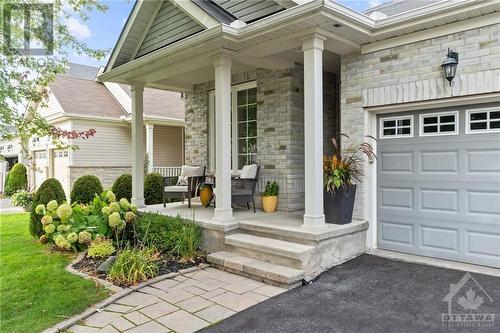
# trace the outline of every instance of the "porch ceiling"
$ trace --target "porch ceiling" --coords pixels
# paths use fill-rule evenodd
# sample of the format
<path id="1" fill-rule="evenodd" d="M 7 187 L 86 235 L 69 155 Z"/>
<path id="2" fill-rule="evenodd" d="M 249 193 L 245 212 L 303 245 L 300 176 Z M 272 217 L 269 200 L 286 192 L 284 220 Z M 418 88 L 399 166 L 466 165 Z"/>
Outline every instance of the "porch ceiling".
<path id="1" fill-rule="evenodd" d="M 375 21 L 364 15 L 353 12 L 331 1 L 312 2 L 291 8 L 241 28 L 236 28 L 225 25 L 216 26 L 108 71 L 100 76 L 100 80 L 130 84 L 136 82 L 141 82 L 147 86 L 164 89 L 182 91 L 191 89 L 193 85 L 213 79 L 213 56 L 223 50 L 229 50 L 233 55 L 232 74 L 255 68 L 277 69 L 291 67 L 296 62 L 302 62 L 302 54 L 301 50 L 302 38 L 317 32 L 327 37 L 324 49 L 332 53 L 325 53 L 325 68 L 331 71 L 335 69 L 328 61 L 334 63 L 339 55 L 347 54 L 361 49 L 361 45 L 427 28 L 431 28 L 439 25 L 493 12 L 500 10 L 500 2 L 487 0 L 475 2 L 473 7 L 467 0 L 443 13 L 445 8 L 435 9 L 444 16 L 437 20 L 434 14 L 423 11 L 416 22 L 414 18 L 408 18 L 404 21 L 405 13 L 380 21 Z"/>

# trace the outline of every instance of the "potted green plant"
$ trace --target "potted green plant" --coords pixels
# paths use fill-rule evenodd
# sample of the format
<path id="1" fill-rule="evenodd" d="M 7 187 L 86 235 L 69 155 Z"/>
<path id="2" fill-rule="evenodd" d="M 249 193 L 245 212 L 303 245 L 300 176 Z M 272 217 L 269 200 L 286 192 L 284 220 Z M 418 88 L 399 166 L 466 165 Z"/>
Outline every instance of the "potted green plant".
<path id="1" fill-rule="evenodd" d="M 12 197 L 11 201 L 12 205 L 18 207 L 22 207 L 26 212 L 31 211 L 33 199 L 33 194 L 25 190 L 19 190 L 13 194 Z"/>
<path id="2" fill-rule="evenodd" d="M 266 185 L 265 190 L 263 193 L 262 200 L 262 207 L 264 212 L 271 213 L 276 211 L 278 202 L 279 186 L 277 182 L 275 181 L 272 182 L 268 181 Z"/>
<path id="3" fill-rule="evenodd" d="M 324 208 L 325 220 L 327 223 L 344 224 L 350 223 L 352 218 L 356 189 L 356 184 L 362 180 L 363 175 L 362 171 L 363 165 L 363 155 L 366 155 L 370 161 L 376 158 L 373 147 L 366 141 L 359 144 L 353 144 L 349 146 L 341 151 L 336 139 L 332 139 L 333 148 L 332 153 L 324 155 L 323 160 L 324 192 Z M 341 135 L 349 138 L 346 134 Z M 370 136 L 369 137 L 375 140 L 376 139 Z"/>

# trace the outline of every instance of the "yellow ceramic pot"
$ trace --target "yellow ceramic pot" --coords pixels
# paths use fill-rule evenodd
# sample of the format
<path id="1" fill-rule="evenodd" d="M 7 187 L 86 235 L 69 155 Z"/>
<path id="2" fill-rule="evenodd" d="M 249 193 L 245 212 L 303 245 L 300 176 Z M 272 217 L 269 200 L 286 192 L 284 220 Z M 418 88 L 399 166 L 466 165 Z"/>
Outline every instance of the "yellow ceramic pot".
<path id="1" fill-rule="evenodd" d="M 203 207 L 207 207 L 212 197 L 213 193 L 212 189 L 208 186 L 204 186 L 200 191 L 200 200 L 202 204 Z"/>
<path id="2" fill-rule="evenodd" d="M 264 212 L 269 213 L 275 212 L 277 208 L 278 200 L 278 196 L 263 196 L 262 199 L 262 207 Z"/>

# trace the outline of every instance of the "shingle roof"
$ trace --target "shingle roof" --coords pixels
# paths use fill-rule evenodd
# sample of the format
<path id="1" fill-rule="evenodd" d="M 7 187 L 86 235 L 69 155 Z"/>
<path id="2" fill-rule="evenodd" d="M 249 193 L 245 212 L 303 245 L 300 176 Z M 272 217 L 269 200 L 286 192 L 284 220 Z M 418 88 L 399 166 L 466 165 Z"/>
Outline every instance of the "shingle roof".
<path id="1" fill-rule="evenodd" d="M 98 68 L 90 66 L 73 63 L 69 63 L 69 67 L 68 68 L 64 74 L 61 74 L 61 76 L 66 76 L 76 78 L 80 78 L 90 80 L 94 80 L 98 71 Z"/>
<path id="2" fill-rule="evenodd" d="M 89 116 L 109 117 L 118 118 L 124 115 L 128 115 L 121 105 L 103 84 L 94 80 L 99 68 L 71 63 L 66 73 L 57 76 L 55 81 L 50 85 L 50 89 L 57 99 L 65 113 L 75 114 Z M 164 117 L 184 120 L 185 109 L 185 105 L 180 93 L 155 89 L 147 88 L 144 91 L 144 112 L 145 116 L 156 117 Z M 131 94 L 129 86 L 121 85 L 122 89 L 131 97 Z"/>
<path id="3" fill-rule="evenodd" d="M 81 78 L 65 76 L 58 76 L 54 82 L 50 86 L 51 91 L 55 96 L 65 113 L 75 114 L 89 116 L 110 117 L 117 118 L 126 114 L 114 97 L 112 96 L 104 85 L 95 81 Z"/>
<path id="4" fill-rule="evenodd" d="M 175 118 L 184 120 L 185 114 L 185 104 L 180 93 L 149 88 L 144 88 L 143 102 L 144 112 L 145 116 L 153 116 Z M 131 96 L 130 86 L 120 84 L 123 90 L 130 96 Z"/>
<path id="5" fill-rule="evenodd" d="M 389 0 L 378 6 L 370 8 L 363 13 L 369 15 L 375 12 L 379 12 L 383 14 L 388 16 L 392 16 L 398 14 L 412 10 L 426 6 L 434 4 L 440 1 L 434 0 Z"/>

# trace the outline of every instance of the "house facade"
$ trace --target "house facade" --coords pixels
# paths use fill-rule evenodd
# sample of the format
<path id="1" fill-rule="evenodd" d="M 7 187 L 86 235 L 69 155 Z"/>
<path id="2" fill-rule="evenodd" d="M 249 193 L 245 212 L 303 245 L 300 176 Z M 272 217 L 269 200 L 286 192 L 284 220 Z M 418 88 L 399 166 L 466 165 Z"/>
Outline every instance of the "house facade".
<path id="1" fill-rule="evenodd" d="M 58 148 L 46 138 L 32 137 L 29 143 L 29 152 L 37 169 L 29 172 L 30 188 L 37 189 L 46 178 L 55 178 L 60 181 L 68 197 L 73 183 L 82 175 L 94 175 L 98 177 L 105 188 L 109 188 L 120 175 L 131 172 L 130 90 L 128 86 L 94 81 L 100 69 L 76 64 L 71 64 L 65 74 L 58 76 L 49 88 L 49 96 L 46 107 L 40 107 L 36 110 L 55 127 L 69 131 L 83 131 L 95 128 L 95 135 L 87 139 L 75 139 L 68 142 L 77 146 L 76 150 Z M 179 93 L 148 89 L 145 93 L 148 97 L 144 128 L 144 145 L 148 153 L 149 171 L 165 172 L 174 168 L 180 168 L 184 160 L 184 102 Z"/>
<path id="2" fill-rule="evenodd" d="M 230 191 L 230 171 L 254 162 L 262 166 L 261 187 L 268 179 L 280 182 L 280 210 L 304 212 L 303 229 L 324 230 L 322 154 L 330 149 L 331 137 L 340 138 L 342 147 L 366 141 L 376 147 L 377 159 L 364 164 L 365 180 L 358 185 L 353 220 L 369 222 L 364 249 L 378 248 L 439 258 L 500 267 L 500 47 L 500 4 L 496 1 L 390 1 L 365 13 L 359 13 L 333 1 L 258 1 L 239 5 L 233 1 L 173 1 L 137 2 L 101 79 L 135 85 L 134 123 L 138 130 L 135 141 L 134 159 L 141 160 L 142 87 L 154 87 L 186 92 L 186 163 L 206 165 L 217 174 L 219 194 L 213 220 L 227 225 L 236 219 L 231 208 Z M 458 66 L 451 84 L 444 76 L 442 65 L 451 49 L 458 54 Z M 142 183 L 140 173 L 133 173 L 137 189 Z M 142 203 L 140 192 L 135 192 L 136 203 Z"/>

